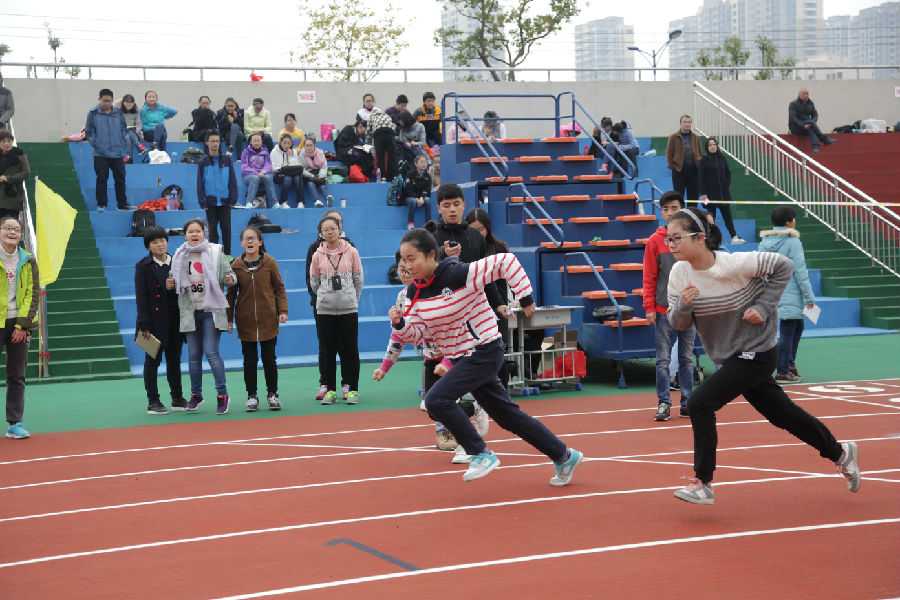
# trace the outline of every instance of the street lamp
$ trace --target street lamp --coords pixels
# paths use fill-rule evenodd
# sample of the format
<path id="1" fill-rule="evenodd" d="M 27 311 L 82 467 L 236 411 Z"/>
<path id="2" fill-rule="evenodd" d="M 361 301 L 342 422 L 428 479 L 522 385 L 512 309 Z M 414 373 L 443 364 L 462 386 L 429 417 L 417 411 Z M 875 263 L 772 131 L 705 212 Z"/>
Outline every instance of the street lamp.
<path id="1" fill-rule="evenodd" d="M 653 50 L 652 54 L 642 50 L 636 46 L 628 46 L 627 49 L 631 51 L 635 51 L 644 55 L 653 68 L 654 81 L 656 81 L 656 71 L 658 62 L 669 43 L 682 35 L 682 30 L 679 29 L 669 32 L 667 41 L 657 50 Z"/>

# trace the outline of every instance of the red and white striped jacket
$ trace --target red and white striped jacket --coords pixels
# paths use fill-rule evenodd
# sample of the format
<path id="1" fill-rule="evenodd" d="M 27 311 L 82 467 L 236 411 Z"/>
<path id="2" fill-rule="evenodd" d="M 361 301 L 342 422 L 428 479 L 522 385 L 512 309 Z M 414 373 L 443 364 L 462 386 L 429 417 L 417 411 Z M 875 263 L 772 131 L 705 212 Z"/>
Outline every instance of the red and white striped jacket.
<path id="1" fill-rule="evenodd" d="M 394 327 L 398 336 L 407 343 L 417 344 L 428 336 L 447 358 L 457 358 L 468 354 L 477 346 L 498 339 L 497 316 L 491 308 L 483 290 L 484 286 L 499 279 L 505 279 L 514 295 L 524 307 L 534 303 L 531 284 L 522 266 L 512 253 L 500 253 L 469 263 L 463 263 L 454 257 L 443 260 L 437 267 L 429 282 L 412 282 L 407 291 L 407 299 L 403 305 L 404 317 Z"/>

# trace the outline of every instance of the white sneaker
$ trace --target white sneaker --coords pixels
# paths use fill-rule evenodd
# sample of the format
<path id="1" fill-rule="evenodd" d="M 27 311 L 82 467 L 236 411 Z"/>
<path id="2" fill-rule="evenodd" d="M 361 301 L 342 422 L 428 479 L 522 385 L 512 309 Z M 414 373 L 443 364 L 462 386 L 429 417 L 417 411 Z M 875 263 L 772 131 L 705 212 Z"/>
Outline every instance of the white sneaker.
<path id="1" fill-rule="evenodd" d="M 288 203 L 286 202 L 282 202 L 281 207 L 283 209 L 289 209 L 290 207 Z"/>
<path id="2" fill-rule="evenodd" d="M 486 436 L 489 430 L 490 423 L 489 418 L 486 412 L 477 402 L 474 402 L 474 413 L 472 420 L 477 433 L 482 437 Z"/>
<path id="3" fill-rule="evenodd" d="M 305 208 L 305 206 L 303 202 L 299 202 L 297 208 L 301 208 L 299 209 Z"/>
<path id="4" fill-rule="evenodd" d="M 421 401 L 419 406 L 420 410 L 425 411 L 427 411 L 424 399 Z"/>
<path id="5" fill-rule="evenodd" d="M 714 494 L 711 485 L 702 483 L 699 479 L 693 478 L 689 478 L 687 486 L 674 492 L 674 496 L 679 499 L 696 504 L 710 505 L 714 503 Z"/>
<path id="6" fill-rule="evenodd" d="M 315 207 L 319 208 L 324 206 L 324 203 L 319 199 L 318 198 L 315 202 Z"/>
<path id="7" fill-rule="evenodd" d="M 848 489 L 852 492 L 856 492 L 859 490 L 861 479 L 858 463 L 858 448 L 856 442 L 847 442 L 841 444 L 843 451 L 843 461 L 836 464 L 840 474 L 844 476 L 847 481 Z"/>
<path id="8" fill-rule="evenodd" d="M 272 207 L 274 209 L 281 209 L 282 207 L 282 205 L 281 204 L 276 202 Z"/>
<path id="9" fill-rule="evenodd" d="M 484 477 L 501 464 L 500 460 L 491 450 L 480 454 L 468 457 L 469 463 L 469 469 L 463 474 L 463 481 L 470 481 Z"/>
<path id="10" fill-rule="evenodd" d="M 248 201 L 245 206 L 246 209 L 252 209 L 254 208 L 254 204 L 252 201 Z"/>
<path id="11" fill-rule="evenodd" d="M 747 243 L 746 242 L 746 241 L 738 236 L 736 235 L 734 236 L 733 236 L 731 240 L 731 244 L 738 245 Z"/>
<path id="12" fill-rule="evenodd" d="M 457 447 L 451 460 L 451 464 L 467 464 L 469 461 L 468 456 L 465 451 L 461 445 Z"/>

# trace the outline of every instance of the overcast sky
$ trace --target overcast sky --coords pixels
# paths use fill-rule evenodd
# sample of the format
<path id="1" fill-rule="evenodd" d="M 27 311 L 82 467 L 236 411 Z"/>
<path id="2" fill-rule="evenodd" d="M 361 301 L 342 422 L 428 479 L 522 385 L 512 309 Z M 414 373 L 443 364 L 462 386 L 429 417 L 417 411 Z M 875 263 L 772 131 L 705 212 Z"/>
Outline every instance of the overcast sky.
<path id="1" fill-rule="evenodd" d="M 304 23 L 294 0 L 221 0 L 204 4 L 172 0 L 156 0 L 152 2 L 78 2 L 55 0 L 4 0 L 0 9 L 0 41 L 13 49 L 5 61 L 51 61 L 52 53 L 47 44 L 45 21 L 64 42 L 58 53 L 68 61 L 110 64 L 222 65 L 246 67 L 254 66 L 289 66 L 288 50 L 293 50 L 302 56 Z M 534 50 L 526 67 L 568 66 L 574 64 L 574 45 L 571 34 L 575 25 L 606 16 L 621 16 L 635 28 L 635 44 L 648 51 L 659 47 L 666 39 L 669 21 L 695 13 L 702 0 L 635 0 L 615 4 L 598 0 L 592 0 L 562 33 L 546 40 Z M 432 42 L 432 31 L 440 25 L 440 6 L 437 0 L 408 0 L 392 4 L 400 8 L 407 25 L 406 39 L 411 46 L 399 56 L 399 67 L 440 67 L 440 51 Z M 884 0 L 824 0 L 825 17 L 841 14 L 856 14 L 860 9 L 881 4 Z M 366 0 L 368 6 L 385 7 L 388 0 Z M 7 77 L 22 76 L 8 67 Z M 646 66 L 638 59 L 635 66 Z"/>

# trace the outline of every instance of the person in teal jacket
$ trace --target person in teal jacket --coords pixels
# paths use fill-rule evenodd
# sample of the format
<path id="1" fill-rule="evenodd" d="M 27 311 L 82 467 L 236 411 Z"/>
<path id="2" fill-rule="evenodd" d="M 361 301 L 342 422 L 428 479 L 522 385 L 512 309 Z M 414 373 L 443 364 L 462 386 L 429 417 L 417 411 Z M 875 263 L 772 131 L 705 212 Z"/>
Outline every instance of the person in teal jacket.
<path id="1" fill-rule="evenodd" d="M 155 91 L 150 90 L 145 93 L 145 102 L 140 111 L 144 141 L 148 143 L 154 143 L 159 150 L 166 151 L 166 146 L 167 134 L 164 122 L 176 115 L 178 111 L 176 109 L 163 105 L 157 101 L 158 96 Z"/>
<path id="2" fill-rule="evenodd" d="M 37 263 L 32 255 L 17 246 L 22 238 L 22 225 L 15 217 L 3 216 L 0 220 L 0 257 L 7 275 L 7 286 L 0 285 L 0 301 L 6 309 L 6 318 L 0 321 L 3 325 L 0 335 L 0 350 L 6 351 L 6 416 L 9 426 L 6 433 L 6 438 L 23 439 L 31 436 L 23 425 L 25 377 L 31 333 L 38 325 L 38 310 L 40 287 Z"/>
<path id="3" fill-rule="evenodd" d="M 803 307 L 813 308 L 815 302 L 815 298 L 808 274 L 802 244 L 799 239 L 799 232 L 795 229 L 796 217 L 794 209 L 789 206 L 778 206 L 772 211 L 771 218 L 774 228 L 760 233 L 762 240 L 759 246 L 759 252 L 775 252 L 788 257 L 793 263 L 793 274 L 778 304 L 779 328 L 778 355 L 776 381 L 783 383 L 798 383 L 802 381 L 796 368 L 795 361 L 800 339 L 804 329 Z"/>
<path id="4" fill-rule="evenodd" d="M 209 228 L 209 241 L 214 244 L 219 242 L 217 226 L 221 228 L 223 249 L 226 255 L 231 255 L 231 210 L 237 200 L 237 185 L 231 157 L 221 154 L 221 134 L 215 130 L 209 130 L 205 140 L 207 152 L 198 162 L 197 183 L 197 197 L 201 208 L 205 209 Z"/>

